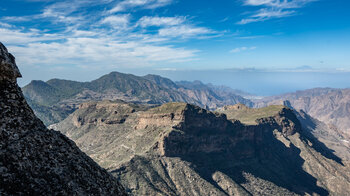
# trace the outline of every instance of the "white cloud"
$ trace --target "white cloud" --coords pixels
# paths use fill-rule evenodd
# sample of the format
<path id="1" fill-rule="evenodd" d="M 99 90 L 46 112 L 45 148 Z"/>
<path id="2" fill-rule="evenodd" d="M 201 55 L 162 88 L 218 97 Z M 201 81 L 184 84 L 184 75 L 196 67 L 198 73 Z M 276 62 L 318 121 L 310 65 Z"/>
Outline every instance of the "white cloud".
<path id="1" fill-rule="evenodd" d="M 16 22 L 29 21 L 31 20 L 31 17 L 15 16 L 9 16 L 5 17 L 0 18 L 4 21 L 9 21 L 13 22 L 12 21 Z"/>
<path id="2" fill-rule="evenodd" d="M 131 8 L 135 8 L 136 7 L 144 9 L 154 9 L 156 8 L 165 6 L 171 3 L 173 1 L 171 0 L 124 0 L 115 5 L 110 11 L 109 9 L 109 13 L 114 13 L 119 12 L 126 11 Z"/>
<path id="3" fill-rule="evenodd" d="M 237 23 L 240 24 L 247 24 L 249 23 L 263 21 L 268 20 L 272 18 L 281 18 L 290 16 L 294 14 L 296 12 L 293 10 L 289 11 L 287 10 L 285 11 L 281 9 L 269 9 L 263 8 L 265 9 L 260 9 L 257 13 L 249 17 L 249 18 L 243 19 Z"/>
<path id="4" fill-rule="evenodd" d="M 10 28 L 13 26 L 7 23 L 0 22 L 0 27 Z"/>
<path id="5" fill-rule="evenodd" d="M 183 25 L 179 26 L 176 26 L 163 28 L 159 30 L 159 34 L 160 36 L 171 37 L 180 37 L 184 38 L 193 37 L 193 36 L 209 34 L 214 33 L 214 32 L 207 28 L 203 27 L 196 27 L 188 25 Z"/>
<path id="6" fill-rule="evenodd" d="M 149 66 L 157 62 L 167 61 L 168 62 L 175 62 L 181 60 L 189 60 L 195 56 L 196 50 L 189 50 L 181 48 L 176 48 L 169 46 L 156 46 L 139 42 L 130 41 L 126 42 L 122 41 L 114 40 L 110 38 L 69 38 L 63 42 L 41 43 L 30 43 L 24 46 L 11 46 L 7 47 L 16 55 L 22 57 L 18 59 L 18 64 L 41 65 L 49 65 L 53 66 L 66 65 L 73 65 L 78 66 L 83 65 L 87 68 L 91 68 L 97 65 L 99 68 L 114 67 L 128 67 Z"/>
<path id="7" fill-rule="evenodd" d="M 38 17 L 45 18 L 50 18 L 57 22 L 70 23 L 75 23 L 79 21 L 82 21 L 82 18 L 78 16 L 68 16 L 75 12 L 83 5 L 84 1 L 71 1 L 73 2 L 67 1 L 62 1 L 64 2 L 60 2 L 52 4 L 46 7 L 43 11 Z"/>
<path id="8" fill-rule="evenodd" d="M 185 17 L 179 17 L 181 16 L 175 17 L 162 17 L 154 16 L 156 17 L 147 16 L 143 16 L 138 22 L 137 24 L 142 27 L 157 26 L 172 26 L 181 24 L 185 22 Z"/>
<path id="9" fill-rule="evenodd" d="M 237 24 L 246 24 L 256 22 L 264 21 L 275 18 L 279 18 L 288 17 L 293 15 L 296 13 L 296 9 L 304 6 L 308 3 L 317 1 L 319 0 L 244 0 L 244 5 L 247 6 L 253 6 L 266 7 L 260 9 L 254 14 L 251 15 L 247 18 L 242 19 L 241 21 L 237 22 Z"/>
<path id="10" fill-rule="evenodd" d="M 256 6 L 265 6 L 281 8 L 299 8 L 303 6 L 308 3 L 313 2 L 318 0 L 245 0 L 244 3 L 245 5 Z"/>
<path id="11" fill-rule="evenodd" d="M 108 24 L 114 28 L 116 29 L 125 28 L 129 25 L 130 19 L 130 15 L 128 14 L 120 14 L 122 15 L 117 15 L 109 16 L 105 18 L 100 22 L 103 24 Z"/>
<path id="12" fill-rule="evenodd" d="M 58 40 L 62 37 L 58 34 L 54 34 L 38 33 L 38 31 L 37 30 L 33 30 L 25 32 L 19 30 L 8 28 L 0 28 L 0 35 L 1 41 L 2 41 L 9 44 L 26 44 L 34 42 L 51 41 L 56 40 Z"/>
<path id="13" fill-rule="evenodd" d="M 156 45 L 151 42 L 145 42 L 143 34 L 137 34 L 128 38 L 128 33 L 119 34 L 116 32 L 105 32 L 99 29 L 95 31 L 75 30 L 65 34 L 48 34 L 36 29 L 29 31 L 23 31 L 15 29 L 0 28 L 0 36 L 6 45 L 17 58 L 18 64 L 22 66 L 49 66 L 54 67 L 71 65 L 79 67 L 83 64 L 85 69 L 98 68 L 135 67 L 150 66 L 162 62 L 177 62 L 193 60 L 199 50 L 181 48 L 168 45 Z"/>
<path id="14" fill-rule="evenodd" d="M 85 11 L 91 6 L 109 6 L 113 2 L 109 0 L 94 1 L 90 0 L 53 1 L 43 8 L 41 13 L 35 15 L 15 17 L 2 16 L 0 24 L 0 38 L 17 58 L 18 64 L 22 66 L 57 67 L 65 67 L 70 66 L 88 69 L 110 67 L 110 68 L 134 66 L 138 67 L 195 60 L 198 50 L 190 48 L 184 48 L 167 44 L 174 40 L 192 38 L 199 38 L 203 36 L 216 33 L 208 28 L 195 26 L 183 16 L 166 17 L 154 16 L 145 16 L 140 18 L 136 15 L 117 13 L 111 14 L 102 10 L 95 10 L 92 14 Z M 125 0 L 119 2 L 126 10 L 133 7 L 143 9 L 152 9 L 169 4 L 172 0 Z M 36 25 L 34 29 L 31 24 L 27 25 L 24 19 L 27 17 Z M 146 28 L 150 26 L 157 27 L 157 30 Z M 45 24 L 44 28 L 38 29 L 43 22 Z M 26 24 L 22 26 L 18 24 Z"/>
<path id="15" fill-rule="evenodd" d="M 254 47 L 239 47 L 234 49 L 229 52 L 231 53 L 237 53 L 250 50 L 254 50 L 258 47 L 252 46 Z"/>

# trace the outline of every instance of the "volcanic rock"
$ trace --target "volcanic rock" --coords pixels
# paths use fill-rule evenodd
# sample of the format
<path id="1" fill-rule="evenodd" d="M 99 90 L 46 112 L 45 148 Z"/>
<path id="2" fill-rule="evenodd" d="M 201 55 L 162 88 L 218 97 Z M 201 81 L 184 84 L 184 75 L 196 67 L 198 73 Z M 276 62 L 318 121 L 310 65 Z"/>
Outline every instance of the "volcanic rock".
<path id="1" fill-rule="evenodd" d="M 56 131 L 47 129 L 44 125 L 34 114 L 32 110 L 28 105 L 16 81 L 21 75 L 15 63 L 15 59 L 0 42 L 0 176 L 0 195 L 125 195 L 125 191 L 118 181 L 113 177 L 104 169 L 99 166 L 78 148 L 75 143 L 62 134 Z"/>

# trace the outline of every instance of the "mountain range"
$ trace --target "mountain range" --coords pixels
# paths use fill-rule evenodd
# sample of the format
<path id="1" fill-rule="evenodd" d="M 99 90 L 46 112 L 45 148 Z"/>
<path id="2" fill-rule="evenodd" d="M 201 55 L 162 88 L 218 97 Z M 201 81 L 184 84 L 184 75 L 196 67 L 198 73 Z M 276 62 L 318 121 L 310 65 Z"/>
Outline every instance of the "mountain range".
<path id="1" fill-rule="evenodd" d="M 79 104 L 90 101 L 106 100 L 115 100 L 117 99 L 137 103 L 160 104 L 170 102 L 184 102 L 194 104 L 205 108 L 212 109 L 226 105 L 230 105 L 238 103 L 243 103 L 249 106 L 253 104 L 250 100 L 246 99 L 239 95 L 237 95 L 237 91 L 227 88 L 218 87 L 213 85 L 206 85 L 198 81 L 192 83 L 186 82 L 181 82 L 175 83 L 169 79 L 154 75 L 148 75 L 141 77 L 130 74 L 126 74 L 115 72 L 105 75 L 98 79 L 90 82 L 79 82 L 57 79 L 53 79 L 46 82 L 40 81 L 33 81 L 29 84 L 23 87 L 23 92 L 28 102 L 35 112 L 43 121 L 47 125 L 59 122 L 66 118 L 71 113 L 76 110 Z"/>
<path id="2" fill-rule="evenodd" d="M 50 127 L 63 133 L 76 142 L 78 146 L 98 163 L 119 179 L 129 194 L 134 195 L 329 195 L 346 195 L 350 190 L 349 147 L 335 148 L 332 144 L 342 138 L 335 138 L 331 141 L 326 136 L 323 143 L 318 139 L 324 130 L 313 123 L 318 123 L 305 114 L 301 114 L 284 106 L 274 106 L 258 109 L 251 109 L 241 104 L 223 107 L 214 112 L 187 103 L 167 103 L 160 106 L 153 106 L 128 103 L 123 101 L 101 101 L 81 104 L 79 108 L 67 118 L 61 122 Z"/>
<path id="3" fill-rule="evenodd" d="M 169 102 L 184 102 L 196 105 L 213 111 L 223 106 L 241 103 L 249 107 L 261 108 L 271 105 L 284 105 L 296 110 L 301 110 L 345 136 L 350 138 L 350 89 L 317 88 L 275 96 L 265 97 L 261 99 L 256 99 L 256 96 L 237 90 L 232 89 L 228 87 L 209 84 L 204 84 L 199 81 L 190 82 L 186 81 L 174 82 L 169 79 L 156 75 L 137 76 L 130 74 L 125 74 L 117 72 L 112 72 L 96 80 L 89 82 L 79 82 L 57 79 L 53 79 L 46 82 L 40 81 L 34 81 L 22 88 L 24 95 L 37 116 L 43 121 L 45 125 L 50 125 L 64 120 L 67 116 L 75 111 L 81 103 L 92 101 L 111 100 L 122 100 L 134 103 L 145 103 L 153 105 L 157 105 Z"/>
<path id="4" fill-rule="evenodd" d="M 0 168 L 1 179 L 0 194 L 46 194 L 81 195 L 176 195 L 347 195 L 350 191 L 350 141 L 347 130 L 349 108 L 348 89 L 314 89 L 260 99 L 249 94 L 223 86 L 183 81 L 177 82 L 155 75 L 138 76 L 114 72 L 90 82 L 80 82 L 56 79 L 46 81 L 33 81 L 23 88 L 23 94 L 16 82 L 16 78 L 21 77 L 13 56 L 0 43 L 0 85 L 1 89 L 0 100 L 1 145 Z M 43 120 L 46 125 L 35 116 L 34 112 Z M 33 109 L 28 106 L 27 101 Z"/>

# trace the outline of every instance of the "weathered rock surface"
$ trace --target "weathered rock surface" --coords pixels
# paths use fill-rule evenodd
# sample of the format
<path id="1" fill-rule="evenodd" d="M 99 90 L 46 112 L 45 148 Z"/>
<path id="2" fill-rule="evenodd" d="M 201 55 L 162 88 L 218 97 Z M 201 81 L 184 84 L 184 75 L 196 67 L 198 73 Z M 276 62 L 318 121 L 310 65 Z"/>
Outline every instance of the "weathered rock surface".
<path id="1" fill-rule="evenodd" d="M 129 193 L 136 195 L 329 195 L 346 195 L 350 190 L 349 168 L 325 146 L 321 145 L 317 138 L 312 138 L 305 134 L 305 130 L 292 110 L 283 106 L 269 108 L 260 113 L 254 124 L 244 124 L 237 120 L 229 118 L 232 110 L 246 110 L 250 112 L 258 112 L 242 105 L 230 107 L 214 113 L 193 105 L 182 103 L 168 103 L 158 107 L 151 108 L 118 101 L 104 101 L 85 104 L 63 121 L 52 126 L 75 141 L 79 147 L 101 165 L 117 176 Z M 116 123 L 106 123 L 112 121 Z"/>
<path id="2" fill-rule="evenodd" d="M 350 89 L 343 89 L 321 88 L 316 88 L 303 91 L 298 91 L 294 93 L 290 93 L 282 95 L 276 96 L 268 97 L 264 99 L 255 101 L 255 107 L 264 107 L 269 105 L 278 104 L 283 104 L 289 107 L 291 107 L 297 110 L 302 110 L 314 118 L 323 122 L 327 124 L 331 128 L 337 129 L 343 136 L 348 138 L 347 143 L 350 143 Z"/>
<path id="3" fill-rule="evenodd" d="M 125 195 L 125 191 L 118 181 L 105 170 L 99 166 L 89 157 L 78 148 L 75 143 L 59 132 L 52 130 L 48 130 L 40 120 L 36 117 L 31 109 L 28 105 L 16 81 L 21 75 L 16 65 L 14 57 L 10 54 L 4 46 L 0 43 L 0 177 L 0 195 Z"/>

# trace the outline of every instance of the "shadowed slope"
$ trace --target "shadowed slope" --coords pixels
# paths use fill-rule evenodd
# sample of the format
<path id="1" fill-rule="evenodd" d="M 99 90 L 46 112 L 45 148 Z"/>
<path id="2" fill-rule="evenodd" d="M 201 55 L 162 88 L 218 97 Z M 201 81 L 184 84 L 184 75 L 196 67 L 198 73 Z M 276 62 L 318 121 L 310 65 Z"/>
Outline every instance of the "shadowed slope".
<path id="1" fill-rule="evenodd" d="M 245 125 L 236 120 L 228 120 L 225 114 L 216 113 L 185 103 L 169 103 L 153 108 L 122 102 L 94 102 L 81 105 L 79 109 L 62 122 L 53 126 L 77 142 L 78 146 L 95 160 L 118 177 L 129 192 L 138 195 L 267 195 L 277 195 L 314 194 L 325 195 L 329 193 L 341 195 L 348 192 L 349 182 L 349 170 L 340 164 L 323 156 L 304 135 L 304 131 L 293 111 L 283 106 L 262 118 L 258 119 L 255 125 Z"/>
<path id="2" fill-rule="evenodd" d="M 90 158 L 85 154 L 79 150 L 75 143 L 57 131 L 47 129 L 44 125 L 35 115 L 25 100 L 20 88 L 17 85 L 16 78 L 21 76 L 16 66 L 13 56 L 7 52 L 7 50 L 0 42 L 0 176 L 0 195 L 125 195 L 124 189 L 115 178 L 99 166 Z"/>
<path id="3" fill-rule="evenodd" d="M 350 138 L 350 89 L 343 89 L 321 88 L 312 89 L 301 91 L 297 91 L 294 93 L 290 93 L 277 96 L 268 97 L 260 100 L 255 100 L 255 107 L 264 107 L 268 105 L 283 104 L 289 104 L 289 107 L 292 107 L 297 110 L 302 110 L 312 117 L 325 123 L 331 127 L 336 127 L 341 134 L 345 137 Z"/>

